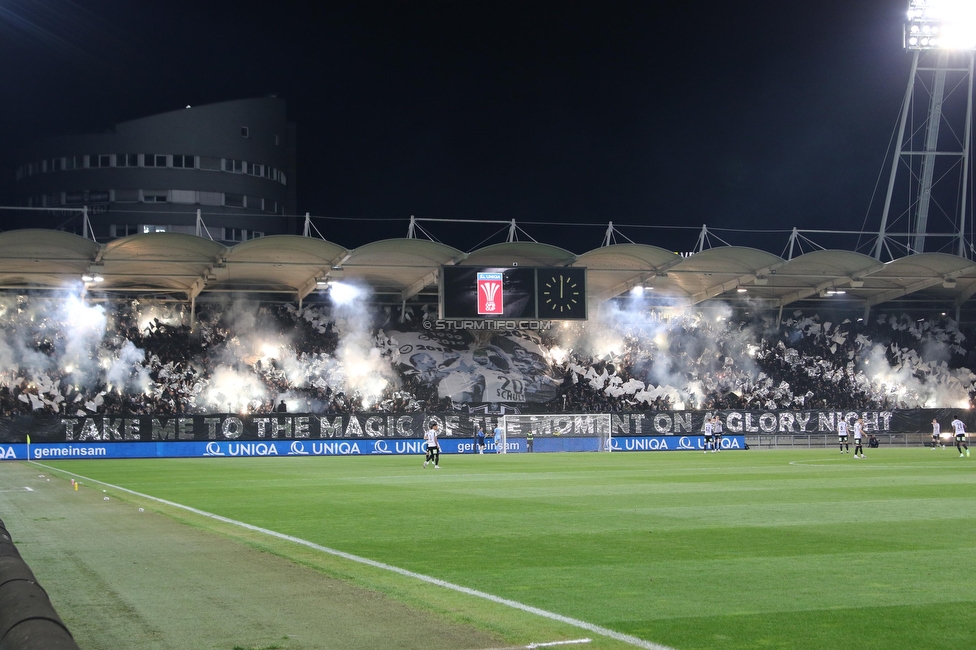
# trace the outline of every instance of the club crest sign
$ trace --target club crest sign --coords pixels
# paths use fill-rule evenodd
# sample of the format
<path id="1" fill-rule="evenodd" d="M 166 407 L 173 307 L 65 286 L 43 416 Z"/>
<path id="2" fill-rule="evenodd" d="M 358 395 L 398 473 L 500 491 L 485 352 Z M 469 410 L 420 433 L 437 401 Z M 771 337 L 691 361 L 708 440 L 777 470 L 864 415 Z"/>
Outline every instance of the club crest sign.
<path id="1" fill-rule="evenodd" d="M 477 273 L 477 280 L 478 306 L 478 315 L 500 316 L 504 314 L 504 304 L 502 286 L 503 273 Z"/>

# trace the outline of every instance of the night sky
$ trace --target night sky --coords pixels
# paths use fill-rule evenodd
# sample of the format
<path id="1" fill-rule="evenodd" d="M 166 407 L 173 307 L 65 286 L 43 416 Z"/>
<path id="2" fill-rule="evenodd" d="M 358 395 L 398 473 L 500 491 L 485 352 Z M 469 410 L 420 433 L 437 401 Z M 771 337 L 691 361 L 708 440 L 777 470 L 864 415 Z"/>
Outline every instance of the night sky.
<path id="1" fill-rule="evenodd" d="M 900 47 L 905 0 L 709 3 L 640 1 L 268 2 L 263 3 L 106 0 L 77 4 L 64 0 L 0 0 L 0 160 L 9 179 L 17 143 L 39 137 L 102 130 L 118 122 L 193 105 L 274 94 L 285 99 L 298 130 L 298 209 L 316 216 L 386 219 L 369 225 L 341 219 L 315 222 L 327 239 L 349 247 L 379 238 L 405 236 L 408 216 L 462 219 L 517 220 L 531 237 L 579 252 L 598 246 L 611 219 L 634 241 L 690 251 L 702 224 L 725 229 L 877 228 L 878 211 L 864 224 L 879 175 L 885 172 L 888 145 L 908 80 L 911 56 Z M 503 226 L 424 224 L 438 239 L 468 251 Z M 728 243 L 763 246 L 779 255 L 788 235 L 718 232 Z M 555 223 L 600 224 L 589 227 L 550 226 Z M 673 229 L 629 228 L 625 225 L 669 226 Z"/>

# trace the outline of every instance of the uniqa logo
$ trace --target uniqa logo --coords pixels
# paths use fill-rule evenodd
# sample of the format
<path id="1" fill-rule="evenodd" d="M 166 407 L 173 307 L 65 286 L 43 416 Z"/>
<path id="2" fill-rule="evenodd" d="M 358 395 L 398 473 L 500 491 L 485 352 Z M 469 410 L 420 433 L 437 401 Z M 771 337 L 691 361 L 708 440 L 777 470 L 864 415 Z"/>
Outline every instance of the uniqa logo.
<path id="1" fill-rule="evenodd" d="M 627 451 L 645 451 L 649 450 L 656 451 L 669 449 L 666 439 L 660 438 L 640 438 L 636 439 L 629 439 L 626 441 Z"/>
<path id="2" fill-rule="evenodd" d="M 223 456 L 226 454 L 221 451 L 218 443 L 214 442 L 209 442 L 206 447 L 205 456 Z"/>
<path id="3" fill-rule="evenodd" d="M 290 446 L 288 453 L 288 455 L 309 455 L 309 452 L 305 451 L 304 444 L 299 441 L 293 441 Z"/>
<path id="4" fill-rule="evenodd" d="M 377 440 L 374 444 L 374 448 L 372 453 L 377 454 L 390 454 L 394 453 L 388 448 L 386 441 L 382 440 Z"/>
<path id="5" fill-rule="evenodd" d="M 274 444 L 262 443 L 230 443 L 228 446 L 228 454 L 231 456 L 259 456 L 278 455 L 278 452 Z"/>
<path id="6" fill-rule="evenodd" d="M 341 455 L 360 454 L 361 452 L 357 443 L 341 442 L 312 442 L 312 453 L 316 455 Z"/>

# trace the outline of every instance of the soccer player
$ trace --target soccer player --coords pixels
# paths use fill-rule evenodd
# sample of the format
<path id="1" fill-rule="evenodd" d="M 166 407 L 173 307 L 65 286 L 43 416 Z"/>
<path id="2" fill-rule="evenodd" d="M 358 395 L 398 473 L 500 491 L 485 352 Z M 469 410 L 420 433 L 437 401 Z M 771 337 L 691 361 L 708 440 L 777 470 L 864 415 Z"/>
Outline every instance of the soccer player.
<path id="1" fill-rule="evenodd" d="M 721 446 L 723 434 L 723 429 L 720 417 L 716 414 L 713 419 L 714 446 L 716 451 L 721 451 L 722 447 Z"/>
<path id="2" fill-rule="evenodd" d="M 863 431 L 863 421 L 861 418 L 857 418 L 853 428 L 853 432 L 855 445 L 855 458 L 864 458 L 862 443 Z"/>
<path id="3" fill-rule="evenodd" d="M 964 456 L 969 457 L 970 453 L 966 439 L 966 433 L 964 423 L 960 420 L 958 415 L 956 415 L 951 423 L 955 433 L 956 446 L 960 453 L 960 457 Z"/>
<path id="4" fill-rule="evenodd" d="M 483 454 L 486 447 L 486 437 L 485 433 L 480 425 L 477 425 L 476 440 L 477 451 L 479 454 Z"/>
<path id="5" fill-rule="evenodd" d="M 704 434 L 705 448 L 704 453 L 708 453 L 709 448 L 714 454 L 714 438 L 713 434 L 714 430 L 713 419 L 711 417 L 705 421 L 704 428 Z"/>
<path id="6" fill-rule="evenodd" d="M 839 441 L 840 453 L 850 453 L 848 438 L 849 436 L 848 427 L 848 422 L 842 418 L 838 420 L 837 427 Z"/>
<path id="7" fill-rule="evenodd" d="M 429 430 L 425 433 L 426 449 L 426 458 L 423 466 L 425 469 L 429 462 L 433 462 L 435 468 L 439 468 L 439 454 L 440 450 L 437 438 L 438 426 L 436 422 L 431 422 Z"/>
<path id="8" fill-rule="evenodd" d="M 493 439 L 495 447 L 496 453 L 499 454 L 503 452 L 502 445 L 502 430 L 500 426 L 496 426 L 493 432 Z"/>
<path id="9" fill-rule="evenodd" d="M 932 423 L 933 430 L 932 431 L 932 449 L 935 450 L 938 446 L 944 449 L 944 445 L 941 440 L 941 432 L 940 425 L 936 418 L 933 418 Z"/>

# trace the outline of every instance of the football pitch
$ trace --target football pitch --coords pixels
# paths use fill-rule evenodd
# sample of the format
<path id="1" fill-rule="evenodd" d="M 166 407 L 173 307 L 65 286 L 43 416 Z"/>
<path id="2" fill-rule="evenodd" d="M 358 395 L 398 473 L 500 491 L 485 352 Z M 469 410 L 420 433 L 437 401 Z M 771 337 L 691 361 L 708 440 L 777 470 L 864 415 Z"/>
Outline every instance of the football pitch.
<path id="1" fill-rule="evenodd" d="M 494 647 L 547 647 L 533 644 L 561 642 L 572 648 L 957 648 L 976 647 L 974 555 L 976 548 L 976 458 L 960 458 L 955 449 L 880 448 L 861 460 L 833 449 L 721 452 L 527 454 L 443 456 L 440 469 L 423 468 L 421 456 L 62 461 L 27 465 L 63 484 L 74 477 L 84 491 L 108 495 L 131 511 L 137 506 L 197 533 L 240 540 L 241 545 L 292 561 L 308 572 L 347 583 L 491 637 Z M 55 580 L 25 554 L 43 586 Z M 364 611 L 360 625 L 370 627 L 376 615 Z M 54 603 L 70 626 L 75 614 Z M 367 647 L 338 639 L 332 647 Z M 464 647 L 487 648 L 479 638 Z M 286 639 L 268 647 L 292 648 Z M 76 498 L 67 488 L 62 499 Z"/>

